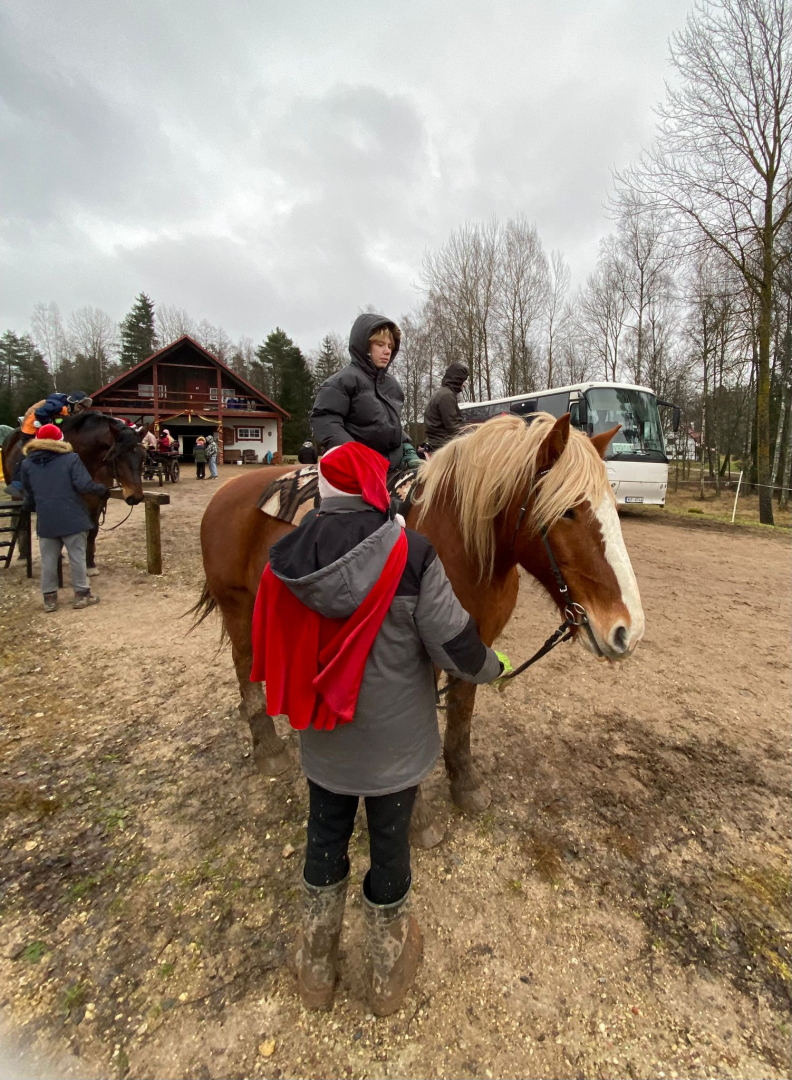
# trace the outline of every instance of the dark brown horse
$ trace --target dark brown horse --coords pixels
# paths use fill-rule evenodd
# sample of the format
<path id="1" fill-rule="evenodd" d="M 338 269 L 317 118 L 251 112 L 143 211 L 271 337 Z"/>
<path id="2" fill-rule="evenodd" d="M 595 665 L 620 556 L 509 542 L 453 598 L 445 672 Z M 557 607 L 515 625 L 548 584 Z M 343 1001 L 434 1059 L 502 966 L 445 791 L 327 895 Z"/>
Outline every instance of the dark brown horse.
<path id="1" fill-rule="evenodd" d="M 110 486 L 115 479 L 121 487 L 127 504 L 133 506 L 143 500 L 141 474 L 145 453 L 138 435 L 123 423 L 99 412 L 86 411 L 65 418 L 60 426 L 64 436 L 83 462 L 94 480 Z M 16 430 L 7 436 L 2 447 L 2 465 L 5 482 L 9 484 L 21 452 L 20 430 Z M 95 572 L 95 544 L 102 501 L 90 496 L 85 498 L 95 527 L 89 534 L 87 552 L 87 567 Z"/>
<path id="2" fill-rule="evenodd" d="M 482 639 L 491 645 L 507 624 L 518 598 L 518 564 L 534 576 L 563 610 L 566 605 L 555 579 L 542 536 L 543 529 L 572 596 L 588 612 L 589 630 L 580 639 L 594 654 L 613 660 L 628 657 L 644 633 L 644 618 L 637 586 L 623 541 L 615 505 L 601 457 L 615 431 L 589 439 L 570 427 L 568 414 L 559 420 L 540 412 L 529 426 L 516 416 L 499 416 L 444 447 L 421 469 L 419 497 L 408 513 L 407 524 L 431 538 L 461 603 L 476 620 Z M 257 510 L 256 500 L 268 483 L 290 469 L 279 467 L 255 471 L 226 484 L 213 498 L 202 519 L 201 537 L 206 583 L 196 611 L 201 619 L 218 606 L 230 641 L 241 697 L 240 713 L 250 723 L 255 761 L 265 775 L 277 775 L 289 766 L 289 758 L 266 710 L 262 686 L 250 682 L 252 610 L 270 546 L 293 527 Z M 469 737 L 477 687 L 456 681 L 449 691 L 444 756 L 454 801 L 464 810 L 483 811 L 491 797 L 473 762 Z M 427 805 L 419 798 L 413 818 L 412 841 L 426 847 L 438 842 L 442 835 L 432 824 Z"/>

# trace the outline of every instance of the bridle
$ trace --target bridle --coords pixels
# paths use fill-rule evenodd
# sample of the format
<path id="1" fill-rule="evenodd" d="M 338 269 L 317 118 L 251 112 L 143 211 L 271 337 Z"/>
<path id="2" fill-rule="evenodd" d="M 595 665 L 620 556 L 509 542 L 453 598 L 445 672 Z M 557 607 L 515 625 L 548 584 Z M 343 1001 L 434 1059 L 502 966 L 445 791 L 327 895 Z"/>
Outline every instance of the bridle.
<path id="1" fill-rule="evenodd" d="M 584 628 L 594 640 L 586 610 L 582 605 L 574 601 L 550 545 L 547 527 L 541 526 L 540 534 L 553 576 L 564 603 L 564 621 L 534 654 L 526 661 L 502 677 L 503 682 L 514 679 L 547 654 L 560 643 L 568 641 L 573 637 L 575 629 Z M 551 470 L 547 467 L 531 479 L 523 498 L 511 542 L 510 551 L 513 555 L 518 535 L 523 524 L 529 503 L 539 483 Z M 457 679 L 451 679 L 439 692 L 440 697 L 446 693 Z"/>
<path id="2" fill-rule="evenodd" d="M 117 465 L 119 444 L 115 440 L 113 444 L 102 459 L 102 464 L 108 467 L 112 479 L 119 487 L 123 487 L 118 476 Z M 134 509 L 134 505 L 131 506 L 126 516 L 114 526 L 107 528 L 103 527 L 107 512 L 107 499 L 105 499 L 101 511 L 101 524 L 97 526 L 102 531 L 114 531 L 126 522 Z"/>

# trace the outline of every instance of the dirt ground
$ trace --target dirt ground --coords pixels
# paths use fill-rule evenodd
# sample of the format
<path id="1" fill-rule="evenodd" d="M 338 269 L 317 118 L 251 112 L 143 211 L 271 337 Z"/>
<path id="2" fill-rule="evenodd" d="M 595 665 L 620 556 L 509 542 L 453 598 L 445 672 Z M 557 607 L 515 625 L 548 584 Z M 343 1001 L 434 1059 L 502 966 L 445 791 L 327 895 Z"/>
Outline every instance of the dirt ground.
<path id="1" fill-rule="evenodd" d="M 211 620 L 189 637 L 183 613 L 195 602 L 202 577 L 198 539 L 199 516 L 217 484 L 187 478 L 162 513 L 165 575 L 146 576 L 142 507 L 119 530 L 100 536 L 97 609 L 42 614 L 37 582 L 28 583 L 19 564 L 0 574 L 1 745 L 0 770 L 0 1006 L 10 1075 L 69 1077 L 473 1077 L 568 1078 L 787 1077 L 790 1065 L 789 787 L 790 608 L 788 536 L 633 514 L 622 521 L 647 612 L 647 634 L 635 657 L 621 668 L 598 663 L 578 646 L 565 645 L 501 697 L 487 687 L 479 692 L 474 730 L 476 755 L 495 794 L 490 810 L 476 819 L 455 811 L 439 765 L 429 782 L 429 795 L 447 829 L 445 843 L 414 858 L 415 906 L 425 933 L 425 958 L 414 990 L 399 1015 L 379 1021 L 368 1012 L 364 994 L 362 915 L 355 887 L 350 892 L 335 1007 L 327 1014 L 308 1014 L 299 1006 L 290 960 L 295 934 L 307 791 L 296 766 L 287 779 L 266 780 L 253 769 L 227 650 L 217 652 L 219 625 Z M 503 646 L 516 664 L 557 625 L 548 603 L 526 580 Z M 364 832 L 353 840 L 353 882 L 358 886 L 366 867 Z M 120 521 L 127 507 L 111 503 L 107 525 Z"/>

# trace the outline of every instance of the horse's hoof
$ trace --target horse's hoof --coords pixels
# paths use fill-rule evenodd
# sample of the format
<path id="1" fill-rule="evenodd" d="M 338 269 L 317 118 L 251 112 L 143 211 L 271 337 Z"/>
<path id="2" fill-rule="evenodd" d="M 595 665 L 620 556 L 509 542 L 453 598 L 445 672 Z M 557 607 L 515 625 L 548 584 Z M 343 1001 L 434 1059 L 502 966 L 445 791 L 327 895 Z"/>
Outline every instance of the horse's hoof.
<path id="1" fill-rule="evenodd" d="M 268 755 L 261 753 L 254 753 L 254 760 L 259 771 L 263 776 L 270 777 L 279 776 L 288 770 L 292 765 L 292 761 L 291 757 L 286 749 L 274 755 Z"/>
<path id="2" fill-rule="evenodd" d="M 445 836 L 445 828 L 437 821 L 433 821 L 423 828 L 411 828 L 409 836 L 410 843 L 413 847 L 423 849 L 430 849 L 435 847 L 441 843 Z"/>
<path id="3" fill-rule="evenodd" d="M 454 803 L 462 810 L 468 813 L 480 813 L 486 810 L 491 802 L 491 792 L 486 784 L 482 783 L 475 787 L 461 788 L 451 785 L 451 793 Z"/>
<path id="4" fill-rule="evenodd" d="M 100 569 L 95 566 L 87 568 L 87 576 L 94 577 L 100 574 Z"/>

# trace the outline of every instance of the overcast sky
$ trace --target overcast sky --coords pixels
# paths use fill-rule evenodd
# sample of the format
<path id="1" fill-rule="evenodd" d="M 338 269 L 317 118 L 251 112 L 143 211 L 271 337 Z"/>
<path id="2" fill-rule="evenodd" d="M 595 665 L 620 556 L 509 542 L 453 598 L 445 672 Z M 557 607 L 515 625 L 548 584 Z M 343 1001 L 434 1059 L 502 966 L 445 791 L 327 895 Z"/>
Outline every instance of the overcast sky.
<path id="1" fill-rule="evenodd" d="M 120 319 L 139 291 L 256 341 L 279 324 L 305 348 L 314 348 L 328 329 L 346 333 L 359 308 L 370 303 L 396 318 L 417 303 L 422 254 L 466 220 L 522 213 L 536 225 L 546 250 L 560 248 L 580 284 L 593 266 L 599 240 L 610 228 L 603 209 L 611 167 L 627 165 L 653 137 L 653 106 L 663 95 L 670 33 L 684 23 L 690 0 L 360 0 L 228 0 L 214 4 L 166 0 L 0 0 L 0 329 L 27 330 L 34 302 L 55 300 L 63 312 L 90 303 Z"/>

